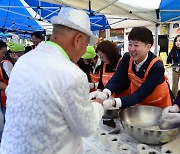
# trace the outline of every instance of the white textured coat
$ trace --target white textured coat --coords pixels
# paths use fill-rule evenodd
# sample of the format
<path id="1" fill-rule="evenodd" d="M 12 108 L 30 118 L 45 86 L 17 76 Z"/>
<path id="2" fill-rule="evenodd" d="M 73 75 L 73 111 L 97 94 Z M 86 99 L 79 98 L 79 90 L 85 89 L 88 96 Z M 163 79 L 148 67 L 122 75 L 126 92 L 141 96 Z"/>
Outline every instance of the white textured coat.
<path id="1" fill-rule="evenodd" d="M 89 99 L 89 88 L 86 75 L 76 65 L 66 58 L 64 54 L 55 46 L 44 43 L 40 43 L 37 48 L 22 56 L 15 65 L 12 71 L 8 86 L 6 90 L 7 100 L 6 121 L 0 151 L 1 154 L 78 154 L 83 153 L 82 146 L 82 140 L 81 136 L 88 136 L 94 132 L 103 113 L 103 107 L 98 103 L 92 103 Z"/>

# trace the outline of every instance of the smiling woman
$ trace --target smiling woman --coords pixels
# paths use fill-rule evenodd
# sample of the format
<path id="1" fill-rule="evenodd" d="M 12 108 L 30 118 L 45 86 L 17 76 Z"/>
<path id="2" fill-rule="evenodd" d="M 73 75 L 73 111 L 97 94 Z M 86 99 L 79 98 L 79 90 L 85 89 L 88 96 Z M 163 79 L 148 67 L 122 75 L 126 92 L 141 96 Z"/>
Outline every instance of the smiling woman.
<path id="1" fill-rule="evenodd" d="M 174 95 L 174 97 L 176 97 L 178 90 L 178 86 L 180 75 L 180 35 L 177 35 L 174 39 L 172 50 L 170 52 L 167 59 L 167 63 L 173 64 L 172 65 L 172 69 L 173 71 L 172 76 L 173 80 L 172 91 Z"/>

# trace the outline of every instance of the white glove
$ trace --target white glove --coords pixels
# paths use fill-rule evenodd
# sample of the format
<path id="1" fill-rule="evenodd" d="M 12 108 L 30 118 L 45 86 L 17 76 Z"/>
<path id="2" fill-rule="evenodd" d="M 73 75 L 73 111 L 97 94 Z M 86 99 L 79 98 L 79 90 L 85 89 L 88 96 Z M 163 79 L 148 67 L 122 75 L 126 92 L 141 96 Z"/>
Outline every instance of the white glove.
<path id="1" fill-rule="evenodd" d="M 162 112 L 162 119 L 165 119 L 169 113 L 178 113 L 179 111 L 179 107 L 176 105 L 172 105 L 174 106 L 169 106 L 165 108 Z"/>
<path id="2" fill-rule="evenodd" d="M 89 88 L 91 89 L 95 88 L 96 90 L 98 86 L 98 82 L 96 83 L 90 82 L 92 83 L 89 83 Z"/>
<path id="3" fill-rule="evenodd" d="M 95 99 L 100 91 L 94 91 L 90 93 L 89 94 L 90 101 L 92 99 Z"/>
<path id="4" fill-rule="evenodd" d="M 108 98 L 108 94 L 104 92 L 100 92 L 98 93 L 96 98 L 98 98 L 102 100 L 103 101 Z"/>
<path id="5" fill-rule="evenodd" d="M 89 82 L 89 88 L 91 89 L 95 88 L 95 84 L 91 82 L 90 84 Z"/>
<path id="6" fill-rule="evenodd" d="M 103 104 L 104 110 L 106 110 L 114 106 L 115 104 L 115 99 L 114 98 L 110 98 L 105 100 L 104 99 Z"/>
<path id="7" fill-rule="evenodd" d="M 107 100 L 108 94 L 107 93 L 98 91 L 93 91 L 95 92 L 91 92 L 89 95 L 90 99 L 93 99 L 98 98 L 102 100 L 103 102 L 106 98 Z"/>
<path id="8" fill-rule="evenodd" d="M 95 89 L 97 89 L 99 82 L 94 83 L 95 85 Z"/>
<path id="9" fill-rule="evenodd" d="M 165 121 L 171 124 L 180 123 L 180 113 L 169 113 L 165 116 L 167 117 L 163 119 Z"/>

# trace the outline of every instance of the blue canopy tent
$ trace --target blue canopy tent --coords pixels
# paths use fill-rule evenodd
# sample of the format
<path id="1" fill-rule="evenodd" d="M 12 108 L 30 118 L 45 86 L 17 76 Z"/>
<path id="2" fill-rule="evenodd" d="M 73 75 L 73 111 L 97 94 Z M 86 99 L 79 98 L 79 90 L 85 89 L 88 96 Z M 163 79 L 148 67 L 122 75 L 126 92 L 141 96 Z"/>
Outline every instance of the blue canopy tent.
<path id="1" fill-rule="evenodd" d="M 0 39 L 12 38 L 12 35 L 8 33 L 4 33 L 0 32 Z"/>
<path id="2" fill-rule="evenodd" d="M 16 34 L 23 33 L 27 33 L 25 34 L 31 33 L 35 31 L 38 31 L 44 34 L 45 34 L 45 30 L 35 21 L 39 19 L 35 19 L 37 18 L 31 16 L 31 15 L 21 2 L 20 0 L 1 0 L 0 3 L 0 15 L 1 13 L 0 20 L 0 31 L 5 33 L 7 32 L 18 33 Z"/>
<path id="3" fill-rule="evenodd" d="M 55 15 L 58 15 L 58 13 L 63 5 L 52 4 L 47 2 L 35 1 L 29 0 L 25 0 L 28 5 L 32 7 L 37 14 L 38 14 L 44 19 L 50 22 L 50 18 Z M 98 13 L 99 14 L 94 14 L 94 10 L 93 12 L 90 8 L 89 10 L 85 10 L 87 14 L 88 14 L 90 19 L 91 29 L 92 31 L 108 29 L 110 28 L 110 26 L 105 16 L 105 15 Z"/>
<path id="4" fill-rule="evenodd" d="M 176 21 L 180 21 L 180 0 L 161 0 L 160 7 L 159 5 L 160 18 L 160 22 L 169 22 Z"/>

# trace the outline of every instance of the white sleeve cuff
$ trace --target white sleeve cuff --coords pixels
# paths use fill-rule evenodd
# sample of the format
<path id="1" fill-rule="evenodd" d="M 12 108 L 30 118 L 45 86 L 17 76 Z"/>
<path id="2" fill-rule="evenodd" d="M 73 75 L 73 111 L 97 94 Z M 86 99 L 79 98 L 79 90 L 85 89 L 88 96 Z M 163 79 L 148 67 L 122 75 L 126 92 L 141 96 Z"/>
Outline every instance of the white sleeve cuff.
<path id="1" fill-rule="evenodd" d="M 110 98 L 111 94 L 111 91 L 109 89 L 106 88 L 102 91 L 105 92 L 109 95 Z"/>
<path id="2" fill-rule="evenodd" d="M 92 106 L 93 106 L 94 113 L 97 123 L 98 124 L 104 114 L 104 110 L 103 106 L 99 103 L 96 102 L 92 102 Z"/>
<path id="3" fill-rule="evenodd" d="M 116 102 L 116 108 L 118 108 L 122 107 L 122 103 L 120 98 L 114 98 Z"/>

